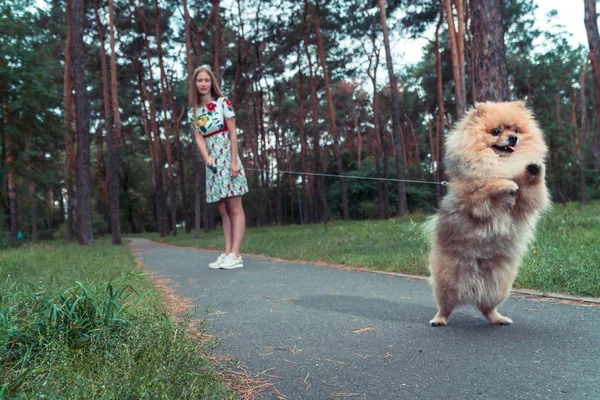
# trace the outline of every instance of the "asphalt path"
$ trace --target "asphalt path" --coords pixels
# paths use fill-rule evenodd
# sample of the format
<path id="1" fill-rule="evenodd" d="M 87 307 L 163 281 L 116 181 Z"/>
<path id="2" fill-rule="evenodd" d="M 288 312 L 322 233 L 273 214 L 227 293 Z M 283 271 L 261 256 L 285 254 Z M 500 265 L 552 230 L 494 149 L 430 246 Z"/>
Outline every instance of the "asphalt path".
<path id="1" fill-rule="evenodd" d="M 233 270 L 210 270 L 207 265 L 219 255 L 214 252 L 160 245 L 143 239 L 133 239 L 132 244 L 148 270 L 170 280 L 175 291 L 199 307 L 200 315 L 209 307 L 208 322 L 209 333 L 220 337 L 215 353 L 232 354 L 252 375 L 266 371 L 262 376 L 274 381 L 278 392 L 289 399 L 600 399 L 600 307 L 529 297 L 510 297 L 499 310 L 515 322 L 509 326 L 490 326 L 475 308 L 465 307 L 454 311 L 447 327 L 430 327 L 428 323 L 437 309 L 428 283 L 397 276 L 302 263 L 286 262 L 244 255 L 244 268 Z M 278 399 L 275 390 L 262 393 L 263 399 Z"/>

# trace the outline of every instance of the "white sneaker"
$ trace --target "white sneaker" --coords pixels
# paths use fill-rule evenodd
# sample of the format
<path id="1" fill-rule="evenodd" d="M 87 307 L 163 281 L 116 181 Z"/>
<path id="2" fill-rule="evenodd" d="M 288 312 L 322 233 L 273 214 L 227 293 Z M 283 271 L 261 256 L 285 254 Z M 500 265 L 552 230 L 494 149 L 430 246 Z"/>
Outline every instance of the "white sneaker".
<path id="1" fill-rule="evenodd" d="M 220 255 L 215 262 L 209 264 L 209 268 L 214 269 L 219 269 L 224 260 L 227 258 L 227 255 L 223 253 L 223 254 Z"/>
<path id="2" fill-rule="evenodd" d="M 222 269 L 233 269 L 243 267 L 243 261 L 241 257 L 242 256 L 237 256 L 233 253 L 232 253 L 228 255 L 220 265 L 221 270 Z"/>

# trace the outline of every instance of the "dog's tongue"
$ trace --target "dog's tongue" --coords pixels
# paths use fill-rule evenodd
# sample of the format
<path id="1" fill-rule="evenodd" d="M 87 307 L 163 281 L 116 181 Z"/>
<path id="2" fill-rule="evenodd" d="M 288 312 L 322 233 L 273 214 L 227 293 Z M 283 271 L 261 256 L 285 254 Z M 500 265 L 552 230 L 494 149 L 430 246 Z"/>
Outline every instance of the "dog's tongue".
<path id="1" fill-rule="evenodd" d="M 506 147 L 510 149 L 514 152 L 516 152 L 518 148 L 518 146 L 508 146 Z"/>

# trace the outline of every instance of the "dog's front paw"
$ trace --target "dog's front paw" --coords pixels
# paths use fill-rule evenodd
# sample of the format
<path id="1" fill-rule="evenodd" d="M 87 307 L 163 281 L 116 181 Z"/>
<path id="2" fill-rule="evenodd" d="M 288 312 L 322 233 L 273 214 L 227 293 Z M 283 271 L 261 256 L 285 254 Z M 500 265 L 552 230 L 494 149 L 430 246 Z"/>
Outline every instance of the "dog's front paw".
<path id="1" fill-rule="evenodd" d="M 516 194 L 519 188 L 518 184 L 516 182 L 512 181 L 511 182 L 511 183 L 507 185 L 506 190 L 507 193 L 512 194 Z"/>

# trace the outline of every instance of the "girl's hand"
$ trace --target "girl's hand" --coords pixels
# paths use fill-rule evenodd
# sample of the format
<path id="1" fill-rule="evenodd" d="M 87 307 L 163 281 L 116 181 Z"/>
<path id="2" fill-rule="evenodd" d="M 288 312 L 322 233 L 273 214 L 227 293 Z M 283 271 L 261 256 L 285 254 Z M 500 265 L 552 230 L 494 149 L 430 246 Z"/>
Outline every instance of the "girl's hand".
<path id="1" fill-rule="evenodd" d="M 215 162 L 213 158 L 209 157 L 208 156 L 205 160 L 205 164 L 208 166 L 210 166 L 214 164 L 214 162 Z"/>
<path id="2" fill-rule="evenodd" d="M 230 168 L 230 174 L 232 178 L 233 178 L 237 177 L 240 173 L 240 170 L 236 163 L 231 163 Z"/>

